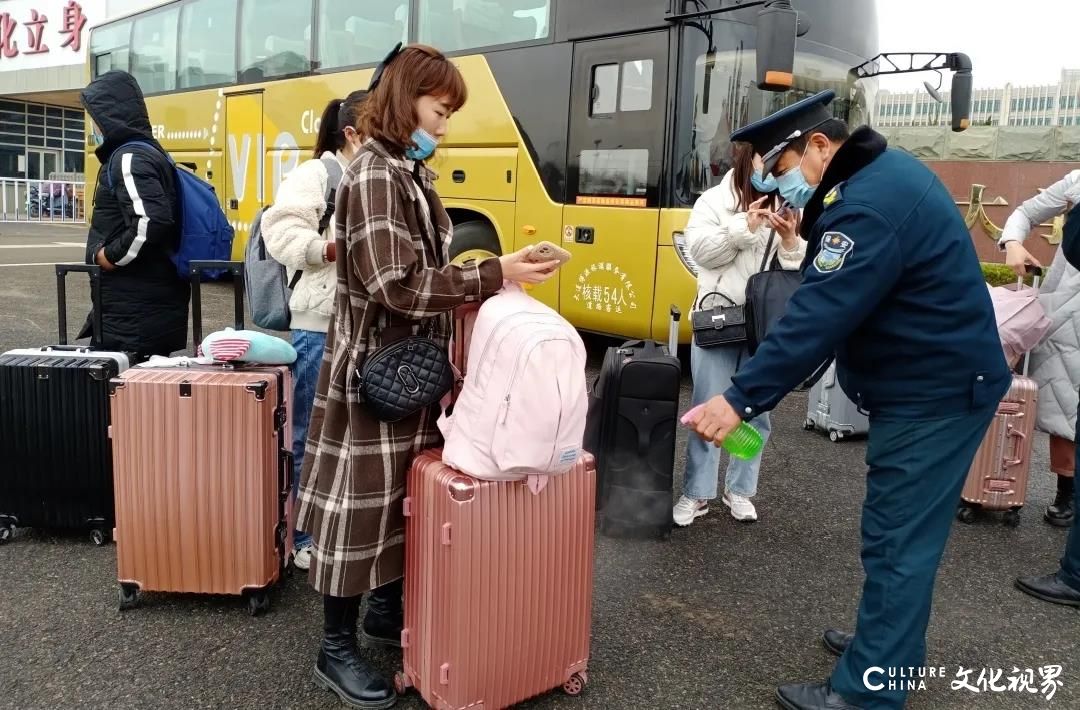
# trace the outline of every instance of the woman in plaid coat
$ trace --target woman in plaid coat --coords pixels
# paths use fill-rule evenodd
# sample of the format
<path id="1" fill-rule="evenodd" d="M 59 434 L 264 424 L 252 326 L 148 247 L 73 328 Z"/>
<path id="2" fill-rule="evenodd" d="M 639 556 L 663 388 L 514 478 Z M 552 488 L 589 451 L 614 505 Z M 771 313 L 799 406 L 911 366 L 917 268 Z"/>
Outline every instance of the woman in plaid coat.
<path id="1" fill-rule="evenodd" d="M 313 535 L 314 548 L 308 581 L 324 596 L 324 637 L 315 670 L 316 682 L 356 708 L 386 708 L 397 700 L 390 685 L 360 659 L 355 636 L 362 593 L 370 591 L 362 633 L 366 645 L 400 645 L 405 528 L 402 508 L 407 470 L 418 451 L 440 444 L 436 406 L 394 423 L 381 422 L 367 412 L 356 391 L 356 375 L 367 354 L 428 327 L 433 341 L 448 348 L 454 307 L 495 294 L 506 280 L 540 284 L 552 275 L 556 263 L 529 263 L 528 250 L 463 266 L 447 265 L 452 225 L 432 185 L 433 173 L 423 164 L 446 132 L 448 118 L 466 102 L 466 87 L 458 70 L 436 49 L 412 45 L 388 57 L 362 109 L 357 128 L 364 141 L 337 190 L 335 254 L 337 277 L 334 313 L 324 352 L 305 454 L 297 527 Z"/>

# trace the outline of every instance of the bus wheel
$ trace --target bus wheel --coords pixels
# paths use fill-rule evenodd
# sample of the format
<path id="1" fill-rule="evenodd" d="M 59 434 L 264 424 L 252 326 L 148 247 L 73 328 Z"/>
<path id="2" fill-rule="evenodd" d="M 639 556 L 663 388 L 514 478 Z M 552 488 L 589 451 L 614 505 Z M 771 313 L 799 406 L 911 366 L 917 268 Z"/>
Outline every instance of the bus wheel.
<path id="1" fill-rule="evenodd" d="M 479 220 L 472 220 L 455 225 L 453 236 L 449 250 L 451 262 L 460 265 L 473 261 L 481 261 L 488 258 L 500 256 L 502 251 L 498 237 L 494 229 L 489 223 Z"/>

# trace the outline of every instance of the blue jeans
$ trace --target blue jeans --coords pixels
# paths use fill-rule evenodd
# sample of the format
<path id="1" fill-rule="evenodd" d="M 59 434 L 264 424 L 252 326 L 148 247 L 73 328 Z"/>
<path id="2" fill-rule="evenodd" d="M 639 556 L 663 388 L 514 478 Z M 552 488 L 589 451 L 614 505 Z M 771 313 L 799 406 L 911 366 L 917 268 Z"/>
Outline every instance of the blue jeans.
<path id="1" fill-rule="evenodd" d="M 888 421 L 871 418 L 866 460 L 869 468 L 862 514 L 862 562 L 865 574 L 853 641 L 836 664 L 831 680 L 832 688 L 849 702 L 867 710 L 898 710 L 904 707 L 907 691 L 896 676 L 890 688 L 888 674 L 871 674 L 865 683 L 864 675 L 870 668 L 894 669 L 924 666 L 926 659 L 925 635 L 930 615 L 936 573 L 947 542 L 970 464 L 995 414 L 996 407 L 944 419 L 925 421 Z"/>
<path id="2" fill-rule="evenodd" d="M 297 496 L 308 430 L 316 388 L 321 366 L 326 337 L 326 333 L 304 330 L 292 330 L 292 343 L 298 357 L 292 367 L 293 384 L 292 417 L 293 437 L 292 448 L 294 459 L 292 486 L 293 496 Z M 294 531 L 294 547 L 298 549 L 311 544 L 311 536 L 306 532 Z"/>
<path id="3" fill-rule="evenodd" d="M 691 349 L 691 370 L 693 383 L 692 407 L 702 403 L 728 389 L 740 362 L 748 359 L 749 355 L 743 346 L 721 346 L 703 350 L 694 344 Z M 686 496 L 697 499 L 708 500 L 717 498 L 718 474 L 722 450 L 694 434 L 688 437 L 686 472 L 684 478 L 683 491 Z M 726 471 L 726 490 L 747 497 L 755 496 L 757 489 L 761 457 L 760 453 L 750 461 L 730 456 Z M 763 413 L 749 422 L 761 435 L 766 442 L 771 432 L 771 425 L 768 413 Z"/>

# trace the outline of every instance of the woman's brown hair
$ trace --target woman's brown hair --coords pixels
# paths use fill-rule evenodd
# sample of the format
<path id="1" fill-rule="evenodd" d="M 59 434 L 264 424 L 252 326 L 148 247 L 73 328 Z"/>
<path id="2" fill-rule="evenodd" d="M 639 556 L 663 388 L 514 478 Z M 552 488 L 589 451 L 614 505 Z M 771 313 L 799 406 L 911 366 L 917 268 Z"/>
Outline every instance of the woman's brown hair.
<path id="1" fill-rule="evenodd" d="M 749 210 L 750 204 L 764 195 L 755 188 L 751 180 L 752 175 L 755 170 L 753 159 L 755 151 L 752 144 L 744 142 L 733 142 L 732 147 L 733 172 L 731 186 L 732 192 L 737 202 L 737 211 L 744 212 Z M 763 207 L 771 207 L 775 201 L 775 193 L 771 193 L 772 197 Z"/>
<path id="2" fill-rule="evenodd" d="M 363 137 L 376 139 L 392 152 L 400 155 L 415 144 L 411 137 L 419 122 L 415 107 L 416 100 L 428 94 L 444 101 L 452 111 L 460 110 L 467 98 L 467 88 L 459 70 L 442 53 L 430 46 L 416 44 L 404 48 L 387 64 L 378 85 L 368 96 L 361 109 L 357 124 L 357 131 Z"/>

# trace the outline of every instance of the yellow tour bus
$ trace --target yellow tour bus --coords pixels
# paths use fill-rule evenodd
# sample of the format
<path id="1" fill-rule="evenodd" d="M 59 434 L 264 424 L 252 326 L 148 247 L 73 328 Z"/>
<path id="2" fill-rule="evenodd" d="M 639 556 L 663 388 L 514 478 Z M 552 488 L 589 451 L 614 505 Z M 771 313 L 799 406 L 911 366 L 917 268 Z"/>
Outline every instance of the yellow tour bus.
<path id="1" fill-rule="evenodd" d="M 697 197 L 720 181 L 730 166 L 730 131 L 826 87 L 837 91 L 834 113 L 854 126 L 866 123 L 873 114 L 875 79 L 851 70 L 877 54 L 877 18 L 872 0 L 800 0 L 797 42 L 792 19 L 787 72 L 762 71 L 790 88 L 783 91 L 759 89 L 760 14 L 770 10 L 794 19 L 788 1 L 736 2 L 727 0 L 177 0 L 94 28 L 90 39 L 88 79 L 115 68 L 132 72 L 146 96 L 154 135 L 170 153 L 213 185 L 235 230 L 234 258 L 241 258 L 255 213 L 271 203 L 285 175 L 312 152 L 321 111 L 328 100 L 367 86 L 376 64 L 397 41 L 431 44 L 453 57 L 468 83 L 469 101 L 451 120 L 449 133 L 431 166 L 439 173 L 437 188 L 456 226 L 452 254 L 459 261 L 494 255 L 545 239 L 560 244 L 574 255 L 556 278 L 531 291 L 582 330 L 629 338 L 666 338 L 671 303 L 687 312 L 694 301 L 694 265 L 683 249 L 681 232 Z M 87 173 L 92 183 L 99 167 L 88 144 Z M 691 335 L 685 318 L 681 338 Z"/>

